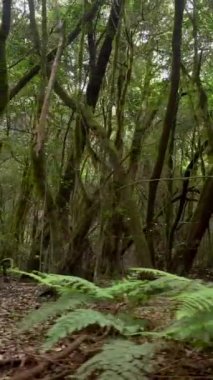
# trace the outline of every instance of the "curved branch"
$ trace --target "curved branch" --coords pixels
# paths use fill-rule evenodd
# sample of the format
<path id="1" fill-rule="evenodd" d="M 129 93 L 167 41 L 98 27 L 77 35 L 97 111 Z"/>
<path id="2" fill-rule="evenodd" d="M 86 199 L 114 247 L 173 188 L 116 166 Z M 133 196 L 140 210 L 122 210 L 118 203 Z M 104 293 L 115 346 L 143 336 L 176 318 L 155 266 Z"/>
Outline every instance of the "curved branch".
<path id="1" fill-rule="evenodd" d="M 96 65 L 91 73 L 91 74 L 87 88 L 86 94 L 87 104 L 95 108 L 98 98 L 102 83 L 104 77 L 111 53 L 112 49 L 112 45 L 115 35 L 117 31 L 122 9 L 123 4 L 123 0 L 114 0 L 112 5 L 110 14 L 106 29 L 104 41 L 100 50 Z"/>
<path id="2" fill-rule="evenodd" d="M 89 22 L 93 19 L 104 2 L 104 0 L 96 0 L 93 5 L 92 5 L 90 10 L 85 13 L 77 24 L 73 31 L 68 35 L 67 41 L 65 45 L 66 46 L 70 45 L 78 36 L 80 34 L 82 27 L 85 23 Z M 40 64 L 36 64 L 38 65 L 33 66 L 18 82 L 10 91 L 9 100 L 13 99 L 25 86 L 31 80 L 37 75 L 40 70 Z M 57 50 L 57 46 L 48 53 L 47 58 L 47 62 L 51 62 L 54 58 Z"/>
<path id="3" fill-rule="evenodd" d="M 213 177 L 212 179 L 213 171 L 213 166 L 210 170 L 209 175 L 205 183 L 198 203 L 193 215 L 192 219 L 188 225 L 188 232 L 186 241 L 182 247 L 178 249 L 173 259 L 170 270 L 179 274 L 180 275 L 185 275 L 189 273 L 192 267 L 201 241 L 209 225 L 209 222 L 213 212 L 212 191 L 213 193 Z"/>
<path id="4" fill-rule="evenodd" d="M 190 176 L 191 172 L 196 164 L 201 155 L 204 151 L 208 145 L 208 141 L 206 140 L 202 145 L 199 150 L 195 152 L 194 156 L 188 165 L 185 171 L 184 175 L 184 179 L 187 179 L 183 181 L 182 192 L 180 198 L 179 206 L 177 214 L 173 225 L 171 230 L 169 242 L 169 247 L 172 248 L 173 239 L 174 237 L 175 231 L 181 218 L 184 208 L 188 191 L 189 182 L 190 180 Z"/>
<path id="5" fill-rule="evenodd" d="M 36 22 L 35 13 L 35 11 L 34 0 L 28 0 L 29 7 L 29 11 L 30 25 L 32 33 L 32 38 L 35 49 L 37 53 L 40 53 L 41 51 L 41 47 L 39 33 Z"/>

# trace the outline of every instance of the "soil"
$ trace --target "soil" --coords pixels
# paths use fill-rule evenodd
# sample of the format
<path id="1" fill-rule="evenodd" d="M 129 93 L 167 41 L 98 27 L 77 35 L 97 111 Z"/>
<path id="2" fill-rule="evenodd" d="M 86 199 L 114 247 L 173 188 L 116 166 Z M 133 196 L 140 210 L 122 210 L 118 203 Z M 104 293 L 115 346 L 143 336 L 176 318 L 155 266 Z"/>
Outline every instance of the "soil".
<path id="1" fill-rule="evenodd" d="M 100 329 L 91 329 L 67 338 L 61 342 L 49 352 L 45 353 L 41 352 L 40 348 L 45 339 L 45 333 L 51 321 L 40 325 L 31 331 L 25 332 L 21 332 L 19 325 L 20 320 L 29 312 L 39 308 L 44 301 L 39 295 L 40 289 L 37 285 L 30 283 L 13 280 L 9 283 L 3 283 L 0 277 L 0 380 L 29 380 L 31 379 L 58 380 L 68 379 L 70 375 L 75 373 L 76 369 L 89 358 L 99 351 L 104 343 L 110 335 L 110 331 L 103 331 Z M 187 345 L 174 342 L 170 342 L 165 349 L 158 354 L 155 360 L 156 368 L 155 373 L 149 378 L 153 380 L 172 379 L 180 380 L 197 379 L 213 379 L 213 354 L 209 352 L 200 352 L 196 349 Z M 148 304 L 138 309 L 137 313 L 139 317 L 146 318 L 149 322 L 152 329 L 156 329 L 168 323 L 170 318 L 169 307 L 163 300 L 159 298 L 158 302 Z M 106 303 L 99 306 L 100 310 L 116 313 L 118 309 L 125 308 L 125 304 L 111 305 Z"/>

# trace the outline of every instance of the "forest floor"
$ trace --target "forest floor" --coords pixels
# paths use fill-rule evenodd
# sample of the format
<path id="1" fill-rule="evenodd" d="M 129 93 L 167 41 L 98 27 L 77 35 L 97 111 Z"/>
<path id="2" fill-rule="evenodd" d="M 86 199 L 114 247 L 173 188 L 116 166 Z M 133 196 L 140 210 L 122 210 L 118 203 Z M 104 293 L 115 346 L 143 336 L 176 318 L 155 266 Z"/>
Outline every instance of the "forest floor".
<path id="1" fill-rule="evenodd" d="M 68 376 L 74 373 L 77 368 L 89 358 L 98 352 L 109 336 L 110 332 L 98 330 L 85 331 L 64 340 L 48 353 L 41 353 L 39 350 L 45 338 L 45 333 L 50 322 L 40 325 L 31 331 L 22 333 L 16 324 L 30 311 L 37 309 L 43 301 L 38 297 L 39 289 L 35 284 L 13 281 L 8 284 L 2 282 L 0 277 L 0 380 L 28 380 L 32 379 L 55 380 L 59 380 L 68 379 Z M 168 347 L 159 353 L 155 359 L 155 363 L 156 367 L 155 374 L 149 378 L 153 380 L 174 379 L 213 379 L 213 357 L 212 353 L 204 352 L 200 352 L 188 345 L 180 344 L 174 343 L 168 343 Z M 149 320 L 152 329 L 166 324 L 169 318 L 168 307 L 160 298 L 158 303 L 151 303 L 140 309 L 141 318 L 145 318 Z M 115 313 L 118 306 L 104 303 L 100 308 L 104 311 Z"/>

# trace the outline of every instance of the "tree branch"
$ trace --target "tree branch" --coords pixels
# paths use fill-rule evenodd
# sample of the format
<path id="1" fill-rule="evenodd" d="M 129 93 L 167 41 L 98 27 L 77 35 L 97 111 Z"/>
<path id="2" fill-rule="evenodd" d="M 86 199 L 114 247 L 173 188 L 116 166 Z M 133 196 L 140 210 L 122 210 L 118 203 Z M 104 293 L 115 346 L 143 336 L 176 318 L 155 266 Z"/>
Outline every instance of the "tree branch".
<path id="1" fill-rule="evenodd" d="M 112 49 L 112 44 L 116 33 L 118 29 L 118 26 L 123 5 L 123 0 L 114 0 L 112 4 L 111 10 L 105 33 L 106 33 L 104 41 L 100 50 L 96 65 L 92 71 L 87 88 L 86 94 L 87 104 L 95 108 L 98 98 L 102 83 L 104 77 L 111 53 Z"/>
<path id="2" fill-rule="evenodd" d="M 89 22 L 93 19 L 104 2 L 104 0 L 96 0 L 89 11 L 84 14 L 81 18 L 72 32 L 68 35 L 67 40 L 65 46 L 69 45 L 77 38 L 81 31 L 82 27 L 85 23 Z M 10 100 L 14 98 L 25 86 L 29 81 L 33 79 L 35 75 L 37 75 L 40 70 L 40 64 L 37 64 L 30 69 L 18 82 L 10 91 Z M 56 47 L 50 51 L 47 56 L 47 62 L 51 62 L 54 58 L 57 50 L 57 47 Z"/>
<path id="3" fill-rule="evenodd" d="M 29 7 L 29 11 L 30 25 L 32 33 L 32 38 L 35 49 L 38 54 L 40 54 L 41 50 L 40 39 L 38 30 L 36 22 L 35 13 L 35 11 L 34 0 L 28 0 Z"/>
<path id="4" fill-rule="evenodd" d="M 171 79 L 171 83 L 169 96 L 167 106 L 164 122 L 163 129 L 160 140 L 157 159 L 152 173 L 151 180 L 149 186 L 149 192 L 147 214 L 146 220 L 147 226 L 148 234 L 151 230 L 154 214 L 155 204 L 159 179 L 161 175 L 162 170 L 168 145 L 170 133 L 174 125 L 178 109 L 178 91 L 180 78 L 181 56 L 182 30 L 183 15 L 185 2 L 184 0 L 175 0 L 175 7 L 174 22 L 172 42 L 172 58 Z M 150 232 L 150 236 L 148 235 L 148 238 L 150 245 L 154 261 L 154 250 L 152 242 L 152 237 Z"/>

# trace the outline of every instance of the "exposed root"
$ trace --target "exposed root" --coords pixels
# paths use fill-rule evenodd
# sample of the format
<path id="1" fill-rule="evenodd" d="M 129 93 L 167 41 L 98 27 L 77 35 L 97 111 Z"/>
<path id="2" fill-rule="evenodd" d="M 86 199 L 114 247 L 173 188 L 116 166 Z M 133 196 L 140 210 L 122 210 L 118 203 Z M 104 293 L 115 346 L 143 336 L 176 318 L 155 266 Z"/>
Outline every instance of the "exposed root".
<path id="1" fill-rule="evenodd" d="M 46 356 L 46 358 L 41 358 L 42 362 L 41 362 L 35 366 L 27 370 L 23 370 L 21 373 L 13 375 L 10 380 L 27 380 L 32 379 L 36 376 L 38 376 L 43 372 L 50 367 L 53 362 L 56 362 L 63 359 L 67 356 L 77 348 L 78 348 L 80 344 L 84 341 L 90 337 L 88 335 L 84 335 L 79 337 L 66 348 L 62 351 L 50 356 L 50 357 Z"/>

